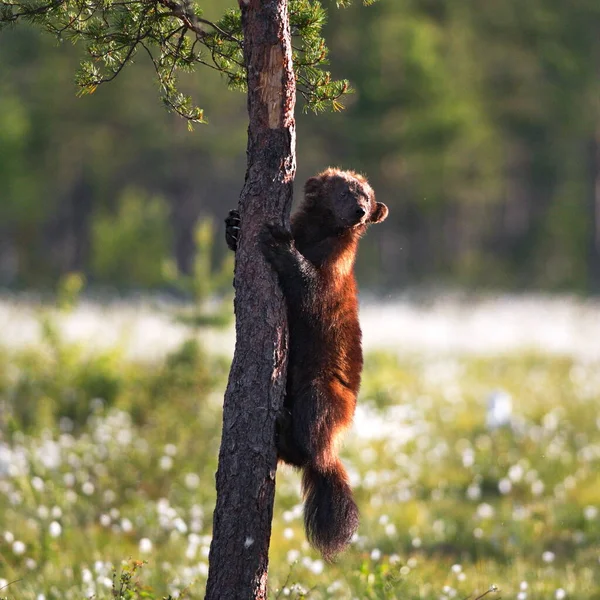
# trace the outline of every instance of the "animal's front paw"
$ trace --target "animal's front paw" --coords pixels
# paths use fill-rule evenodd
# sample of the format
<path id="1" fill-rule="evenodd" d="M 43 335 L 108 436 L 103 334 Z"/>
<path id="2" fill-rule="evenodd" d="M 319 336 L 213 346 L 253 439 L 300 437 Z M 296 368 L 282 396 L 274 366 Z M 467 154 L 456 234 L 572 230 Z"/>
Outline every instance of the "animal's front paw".
<path id="1" fill-rule="evenodd" d="M 266 224 L 263 228 L 258 237 L 259 244 L 265 256 L 269 256 L 283 251 L 287 251 L 291 248 L 293 240 L 292 235 L 289 231 L 280 225 L 272 224 Z"/>
<path id="2" fill-rule="evenodd" d="M 228 215 L 225 220 L 226 228 L 226 242 L 228 246 L 231 250 L 236 251 L 241 222 L 238 210 L 230 210 Z"/>

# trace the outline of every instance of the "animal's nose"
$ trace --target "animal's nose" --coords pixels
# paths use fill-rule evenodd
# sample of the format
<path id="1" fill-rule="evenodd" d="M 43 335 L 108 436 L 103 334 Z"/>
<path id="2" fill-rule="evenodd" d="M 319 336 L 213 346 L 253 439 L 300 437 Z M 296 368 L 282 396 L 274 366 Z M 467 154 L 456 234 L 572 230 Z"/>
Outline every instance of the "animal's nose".
<path id="1" fill-rule="evenodd" d="M 366 213 L 366 211 L 361 207 L 360 207 L 356 209 L 356 215 L 360 218 L 362 218 Z"/>

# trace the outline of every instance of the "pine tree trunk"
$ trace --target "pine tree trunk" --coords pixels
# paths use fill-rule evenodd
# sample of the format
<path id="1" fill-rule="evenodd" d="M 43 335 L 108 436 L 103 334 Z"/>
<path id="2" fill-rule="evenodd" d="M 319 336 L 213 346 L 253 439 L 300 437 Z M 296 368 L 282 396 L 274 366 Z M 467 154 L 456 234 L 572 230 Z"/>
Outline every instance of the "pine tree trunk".
<path id="1" fill-rule="evenodd" d="M 217 476 L 217 497 L 209 562 L 210 566 L 206 598 L 210 600 L 266 599 L 268 558 L 277 461 L 274 442 L 275 418 L 283 399 L 287 351 L 287 328 L 283 300 L 275 279 L 256 247 L 255 237 L 264 222 L 287 223 L 291 206 L 293 181 L 295 174 L 295 81 L 292 66 L 291 42 L 286 0 L 239 0 L 244 28 L 244 51 L 248 77 L 248 103 L 249 119 L 246 178 L 239 205 L 242 227 L 236 255 L 235 279 L 236 347 L 224 401 L 223 429 Z"/>

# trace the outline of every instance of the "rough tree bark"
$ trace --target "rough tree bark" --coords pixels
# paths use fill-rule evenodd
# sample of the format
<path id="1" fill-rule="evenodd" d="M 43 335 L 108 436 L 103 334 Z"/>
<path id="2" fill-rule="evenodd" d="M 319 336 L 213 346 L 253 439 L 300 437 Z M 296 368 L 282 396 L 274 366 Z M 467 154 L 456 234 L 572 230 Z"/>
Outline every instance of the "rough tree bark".
<path id="1" fill-rule="evenodd" d="M 295 90 L 287 0 L 239 0 L 244 31 L 244 52 L 247 71 L 249 119 L 246 178 L 239 204 L 242 226 L 236 257 L 235 280 L 236 346 L 224 402 L 223 429 L 217 476 L 217 500 L 214 518 L 206 599 L 211 600 L 266 599 L 268 557 L 277 461 L 274 441 L 275 417 L 283 398 L 287 352 L 287 328 L 283 300 L 273 275 L 260 255 L 255 243 L 257 233 L 264 222 L 287 223 L 292 202 L 292 186 L 295 173 L 295 125 L 294 120 Z"/>

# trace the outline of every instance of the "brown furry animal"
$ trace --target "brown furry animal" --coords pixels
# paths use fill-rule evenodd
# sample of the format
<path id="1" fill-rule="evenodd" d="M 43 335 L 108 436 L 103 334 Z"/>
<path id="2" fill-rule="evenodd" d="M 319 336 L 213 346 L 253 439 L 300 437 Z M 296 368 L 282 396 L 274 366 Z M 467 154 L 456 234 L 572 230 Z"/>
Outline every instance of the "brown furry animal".
<path id="1" fill-rule="evenodd" d="M 358 526 L 358 510 L 354 502 L 345 469 L 338 456 L 337 446 L 341 435 L 352 423 L 363 363 L 356 284 L 353 271 L 358 242 L 369 224 L 378 223 L 387 218 L 388 208 L 375 200 L 374 192 L 364 177 L 354 172 L 330 168 L 305 182 L 305 200 L 291 219 L 291 233 L 279 225 L 267 225 L 258 238 L 263 255 L 276 272 L 287 304 L 290 343 L 286 395 L 283 411 L 278 421 L 277 444 L 279 459 L 303 470 L 304 518 L 308 540 L 329 560 L 346 547 Z M 239 220 L 238 212 L 232 211 L 227 219 L 226 240 L 231 249 L 236 249 Z"/>

